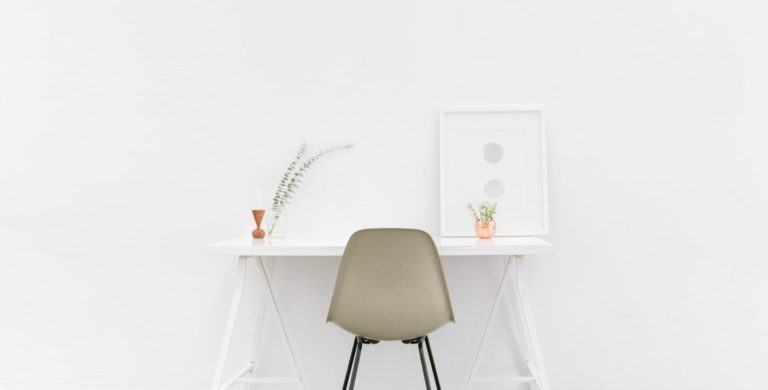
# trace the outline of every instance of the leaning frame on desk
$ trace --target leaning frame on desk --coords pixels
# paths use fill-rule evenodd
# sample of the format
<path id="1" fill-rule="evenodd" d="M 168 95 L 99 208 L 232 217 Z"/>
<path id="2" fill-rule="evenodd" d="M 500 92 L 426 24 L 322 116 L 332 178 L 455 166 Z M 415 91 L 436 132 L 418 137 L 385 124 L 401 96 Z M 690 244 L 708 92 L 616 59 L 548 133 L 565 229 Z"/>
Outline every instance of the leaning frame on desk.
<path id="1" fill-rule="evenodd" d="M 236 256 L 238 260 L 238 275 L 212 385 L 212 390 L 226 390 L 236 383 L 257 384 L 297 384 L 300 390 L 304 389 L 298 364 L 272 288 L 270 272 L 265 264 L 265 257 L 342 256 L 346 242 L 346 238 L 295 238 L 256 240 L 248 238 L 238 238 L 204 246 L 204 254 L 215 256 Z M 549 390 L 537 335 L 526 292 L 523 268 L 525 255 L 531 255 L 551 253 L 554 247 L 551 243 L 536 237 L 501 237 L 491 240 L 481 240 L 474 238 L 439 238 L 435 240 L 440 256 L 506 256 L 504 271 L 476 352 L 466 387 L 470 390 L 475 382 L 495 383 L 528 383 L 540 390 Z M 519 318 L 524 344 L 525 363 L 531 375 L 512 377 L 477 377 L 477 370 L 480 356 L 486 342 L 488 332 L 495 319 L 503 295 L 508 291 L 511 281 L 513 285 L 513 291 L 516 301 L 516 314 Z M 255 258 L 262 278 L 266 301 L 260 305 L 254 341 L 251 353 L 252 359 L 236 370 L 233 375 L 225 380 L 224 371 L 245 288 L 249 258 Z M 296 377 L 265 377 L 247 376 L 256 368 L 262 330 L 268 304 L 273 306 L 282 335 L 287 346 Z M 511 272 L 513 267 L 515 271 L 513 279 Z"/>

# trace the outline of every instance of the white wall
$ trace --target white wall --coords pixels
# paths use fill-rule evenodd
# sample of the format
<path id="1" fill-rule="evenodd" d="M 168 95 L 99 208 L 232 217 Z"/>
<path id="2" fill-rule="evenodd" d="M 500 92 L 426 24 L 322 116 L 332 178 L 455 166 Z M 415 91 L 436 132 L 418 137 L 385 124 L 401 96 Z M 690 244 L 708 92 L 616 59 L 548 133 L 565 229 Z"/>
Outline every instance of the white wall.
<path id="1" fill-rule="evenodd" d="M 270 192 L 301 139 L 314 148 L 354 141 L 356 149 L 325 159 L 310 175 L 289 214 L 291 234 L 345 234 L 361 226 L 411 226 L 439 232 L 436 108 L 445 105 L 540 103 L 548 108 L 551 226 L 558 253 L 530 262 L 529 284 L 551 382 L 554 389 L 768 389 L 768 295 L 765 239 L 768 195 L 765 102 L 768 88 L 765 5 L 758 1 L 443 1 L 77 1 L 61 2 L 1 0 L 0 13 L 0 389 L 205 389 L 209 384 L 233 286 L 234 260 L 201 256 L 202 244 L 249 232 L 251 196 L 258 187 Z M 274 277 L 309 390 L 339 388 L 351 340 L 344 332 L 323 323 L 337 259 L 297 259 L 276 265 Z M 479 318 L 487 314 L 500 260 L 474 262 L 447 260 L 446 273 L 454 295 L 458 323 L 441 329 L 434 337 L 446 390 L 461 388 L 481 328 Z M 422 384 L 414 351 L 393 343 L 372 348 L 363 359 L 359 386 L 366 389 L 420 389 Z M 482 371 L 499 371 L 511 358 L 504 351 L 509 335 L 498 330 Z M 286 368 L 274 327 L 269 326 L 265 367 Z M 238 329 L 238 359 L 251 339 L 246 327 Z M 252 320 L 255 299 L 250 298 L 244 318 Z"/>

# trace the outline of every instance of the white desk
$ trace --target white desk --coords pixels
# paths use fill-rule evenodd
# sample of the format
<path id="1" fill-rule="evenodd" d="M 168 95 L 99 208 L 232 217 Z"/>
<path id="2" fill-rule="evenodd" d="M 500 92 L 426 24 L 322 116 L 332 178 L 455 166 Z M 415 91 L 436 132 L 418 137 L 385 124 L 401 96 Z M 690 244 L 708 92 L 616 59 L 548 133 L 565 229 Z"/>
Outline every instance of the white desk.
<path id="1" fill-rule="evenodd" d="M 252 239 L 248 237 L 241 237 L 204 246 L 204 254 L 214 256 L 233 256 L 238 258 L 238 283 L 232 301 L 212 386 L 212 390 L 225 390 L 237 383 L 271 384 L 282 383 L 295 383 L 303 390 L 300 372 L 272 288 L 269 274 L 264 264 L 264 258 L 328 256 L 342 256 L 347 237 L 294 237 L 275 239 Z M 528 303 L 523 274 L 523 259 L 525 255 L 531 255 L 552 253 L 555 248 L 552 244 L 538 237 L 500 237 L 489 240 L 482 240 L 475 238 L 434 238 L 440 256 L 507 256 L 502 278 L 474 360 L 472 371 L 467 380 L 467 390 L 471 389 L 473 382 L 516 383 L 529 383 L 541 390 L 549 390 L 533 320 Z M 255 368 L 259 342 L 254 343 L 253 358 L 225 382 L 223 374 L 246 282 L 247 260 L 252 257 L 256 258 L 264 283 L 266 295 L 274 306 L 282 332 L 289 350 L 296 376 L 292 378 L 277 378 L 257 377 L 249 375 Z M 508 286 L 508 280 L 513 279 L 511 271 L 515 268 L 513 284 L 516 306 L 525 347 L 523 353 L 531 375 L 520 377 L 477 377 L 478 360 L 485 343 L 488 330 L 496 315 L 500 301 Z M 263 305 L 255 337 L 259 338 L 265 312 Z"/>

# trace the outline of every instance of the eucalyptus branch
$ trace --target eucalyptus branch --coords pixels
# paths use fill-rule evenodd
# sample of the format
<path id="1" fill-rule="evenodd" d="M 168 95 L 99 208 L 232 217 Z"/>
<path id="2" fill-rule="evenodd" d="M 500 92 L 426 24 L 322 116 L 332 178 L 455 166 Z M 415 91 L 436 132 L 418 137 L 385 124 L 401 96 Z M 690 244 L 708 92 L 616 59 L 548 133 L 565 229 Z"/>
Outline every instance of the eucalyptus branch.
<path id="1" fill-rule="evenodd" d="M 311 167 L 323 156 L 334 151 L 342 149 L 349 149 L 355 145 L 347 144 L 324 149 L 318 152 L 311 157 L 302 162 L 300 162 L 306 151 L 306 142 L 303 142 L 294 160 L 290 163 L 283 176 L 273 198 L 272 207 L 272 211 L 273 215 L 269 226 L 268 235 L 272 234 L 276 224 L 280 217 L 285 206 L 288 205 L 293 198 L 296 190 Z"/>
<path id="2" fill-rule="evenodd" d="M 275 211 L 278 206 L 277 200 L 281 198 L 285 192 L 288 182 L 293 171 L 295 170 L 306 151 L 307 143 L 303 142 L 300 147 L 295 157 L 291 162 L 287 168 L 276 190 L 275 195 L 273 198 L 272 210 Z"/>

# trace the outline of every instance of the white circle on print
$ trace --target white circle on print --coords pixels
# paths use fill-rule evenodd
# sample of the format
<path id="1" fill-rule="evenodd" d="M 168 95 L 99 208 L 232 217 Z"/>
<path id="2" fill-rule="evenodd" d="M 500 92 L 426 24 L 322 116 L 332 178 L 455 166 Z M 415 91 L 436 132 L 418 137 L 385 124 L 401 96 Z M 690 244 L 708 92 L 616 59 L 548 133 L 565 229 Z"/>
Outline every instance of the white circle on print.
<path id="1" fill-rule="evenodd" d="M 486 183 L 484 187 L 484 191 L 486 195 L 492 198 L 498 198 L 502 196 L 504 192 L 504 185 L 501 181 L 497 180 L 491 180 Z"/>
<path id="2" fill-rule="evenodd" d="M 490 142 L 485 145 L 483 149 L 483 155 L 485 160 L 490 163 L 498 163 L 502 159 L 504 152 L 502 145 L 498 143 L 494 142 Z"/>

